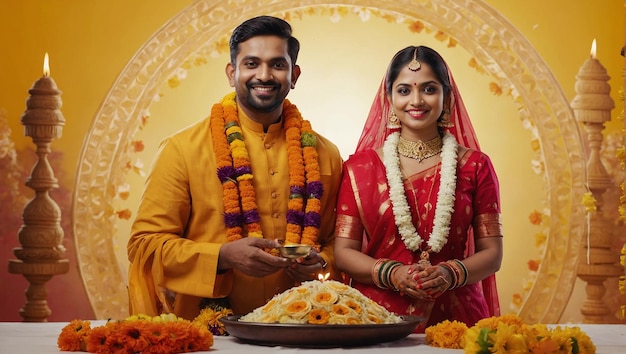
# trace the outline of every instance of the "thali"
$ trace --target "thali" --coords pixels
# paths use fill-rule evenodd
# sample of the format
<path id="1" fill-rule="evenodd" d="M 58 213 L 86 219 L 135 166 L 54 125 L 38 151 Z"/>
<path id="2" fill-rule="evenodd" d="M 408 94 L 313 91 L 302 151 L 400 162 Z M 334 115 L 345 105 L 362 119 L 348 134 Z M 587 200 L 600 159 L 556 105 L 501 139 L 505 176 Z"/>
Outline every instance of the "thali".
<path id="1" fill-rule="evenodd" d="M 394 324 L 374 324 L 352 325 L 339 324 L 335 325 L 292 324 L 245 322 L 239 321 L 239 316 L 229 316 L 219 320 L 224 324 L 229 335 L 233 336 L 245 342 L 267 346 L 281 346 L 311 348 L 351 347 L 372 345 L 402 339 L 410 334 L 425 320 L 421 317 L 413 316 L 402 316 L 402 322 Z"/>

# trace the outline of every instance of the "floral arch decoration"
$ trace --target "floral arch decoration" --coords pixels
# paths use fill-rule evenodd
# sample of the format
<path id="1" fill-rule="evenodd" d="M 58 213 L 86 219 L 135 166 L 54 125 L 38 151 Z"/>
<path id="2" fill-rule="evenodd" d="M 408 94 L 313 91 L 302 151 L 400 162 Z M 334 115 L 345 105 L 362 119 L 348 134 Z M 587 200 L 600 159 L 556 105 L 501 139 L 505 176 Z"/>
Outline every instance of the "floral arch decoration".
<path id="1" fill-rule="evenodd" d="M 570 106 L 550 70 L 526 39 L 508 21 L 481 0 L 346 0 L 340 1 L 298 0 L 281 1 L 259 0 L 254 4 L 241 0 L 237 1 L 197 0 L 173 18 L 151 37 L 131 60 L 112 87 L 97 114 L 85 140 L 79 161 L 73 204 L 73 224 L 80 268 L 86 290 L 97 318 L 123 318 L 127 316 L 128 306 L 125 276 L 118 266 L 112 240 L 118 215 L 113 210 L 113 201 L 126 176 L 133 137 L 142 126 L 145 115 L 164 83 L 176 77 L 175 73 L 193 57 L 224 45 L 222 36 L 244 20 L 262 13 L 274 14 L 289 19 L 291 13 L 317 7 L 341 8 L 354 7 L 374 9 L 383 13 L 395 13 L 409 19 L 417 19 L 445 32 L 468 51 L 497 80 L 500 87 L 510 92 L 518 107 L 523 124 L 532 131 L 539 145 L 548 197 L 547 205 L 549 234 L 541 263 L 531 288 L 527 289 L 518 314 L 529 323 L 556 323 L 567 305 L 576 277 L 577 264 L 584 231 L 583 208 L 576 208 L 584 192 L 584 159 L 577 126 Z"/>

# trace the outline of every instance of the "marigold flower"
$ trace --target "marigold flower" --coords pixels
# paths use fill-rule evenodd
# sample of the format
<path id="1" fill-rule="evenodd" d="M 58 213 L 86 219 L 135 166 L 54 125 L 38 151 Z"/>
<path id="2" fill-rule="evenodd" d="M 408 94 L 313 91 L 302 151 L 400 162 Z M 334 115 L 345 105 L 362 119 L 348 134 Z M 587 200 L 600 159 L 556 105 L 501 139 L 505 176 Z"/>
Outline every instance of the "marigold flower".
<path id="1" fill-rule="evenodd" d="M 340 304 L 336 304 L 332 306 L 332 311 L 334 314 L 341 315 L 346 315 L 350 313 L 350 308 Z"/>
<path id="2" fill-rule="evenodd" d="M 308 323 L 313 324 L 327 324 L 330 316 L 328 312 L 326 310 L 322 309 L 315 309 L 311 311 L 310 310 L 308 317 Z"/>
<path id="3" fill-rule="evenodd" d="M 547 240 L 547 236 L 545 232 L 539 232 L 535 234 L 535 246 L 538 247 L 539 247 L 545 244 Z"/>
<path id="4" fill-rule="evenodd" d="M 527 325 L 516 315 L 510 314 L 481 320 L 474 326 L 467 330 L 464 337 L 464 347 L 465 353 L 529 353 L 538 354 L 557 353 L 572 354 L 595 353 L 595 346 L 586 334 L 577 327 L 569 328 L 558 327 L 551 329 L 542 323 L 531 326 Z"/>
<path id="5" fill-rule="evenodd" d="M 448 37 L 448 36 L 445 32 L 441 31 L 437 31 L 434 36 L 435 38 L 436 39 L 442 42 L 445 41 Z"/>
<path id="6" fill-rule="evenodd" d="M 328 291 L 320 291 L 314 295 L 311 301 L 314 303 L 319 306 L 323 306 L 333 304 L 337 301 L 338 296 L 336 293 Z"/>
<path id="7" fill-rule="evenodd" d="M 463 348 L 463 338 L 468 328 L 464 322 L 446 320 L 433 326 L 427 327 L 425 331 L 426 339 L 426 343 L 432 346 L 436 347 L 454 349 L 459 349 Z"/>
<path id="8" fill-rule="evenodd" d="M 144 150 L 145 148 L 143 141 L 139 140 L 135 140 L 131 142 L 131 145 L 133 152 L 140 152 Z"/>
<path id="9" fill-rule="evenodd" d="M 179 86 L 181 82 L 179 78 L 176 76 L 172 76 L 174 77 L 169 78 L 167 82 L 169 87 L 171 88 L 175 88 Z"/>
<path id="10" fill-rule="evenodd" d="M 362 312 L 362 308 L 361 307 L 357 302 L 351 300 L 347 300 L 349 301 L 346 301 L 345 305 L 358 314 L 359 314 Z"/>
<path id="11" fill-rule="evenodd" d="M 536 210 L 535 210 L 529 215 L 529 219 L 532 225 L 539 225 L 542 223 L 543 217 L 542 219 L 543 214 Z"/>
<path id="12" fill-rule="evenodd" d="M 59 337 L 59 343 L 64 343 L 61 350 L 78 351 L 85 351 L 95 353 L 180 353 L 196 351 L 207 351 L 213 344 L 213 335 L 205 328 L 193 325 L 191 322 L 171 314 L 164 314 L 157 316 L 133 315 L 122 321 L 109 321 L 103 326 L 96 327 L 87 331 L 89 321 L 74 321 L 64 329 Z M 71 343 L 66 341 L 68 332 L 83 333 L 82 347 L 76 347 L 77 342 Z M 80 323 L 87 324 L 84 328 L 86 332 L 76 331 L 76 325 Z M 73 347 L 67 347 L 69 343 Z"/>
<path id="13" fill-rule="evenodd" d="M 596 204 L 596 200 L 592 193 L 590 192 L 585 192 L 582 199 L 582 204 L 584 205 L 587 212 L 593 212 L 597 210 Z"/>
<path id="14" fill-rule="evenodd" d="M 122 210 L 116 211 L 117 217 L 120 219 L 124 220 L 128 220 L 131 218 L 132 214 L 132 213 L 129 209 L 126 209 Z"/>
<path id="15" fill-rule="evenodd" d="M 311 303 L 305 300 L 297 300 L 288 304 L 285 309 L 285 313 L 291 317 L 296 319 L 303 318 L 308 314 L 311 309 Z"/>
<path id="16" fill-rule="evenodd" d="M 529 260 L 527 264 L 528 264 L 528 266 L 529 270 L 533 271 L 537 271 L 541 262 L 541 260 Z"/>
<path id="17" fill-rule="evenodd" d="M 91 332 L 90 321 L 79 320 L 75 319 L 63 328 L 58 338 L 57 343 L 58 346 L 61 351 L 85 351 L 87 346 L 86 345 L 87 338 Z"/>
<path id="18" fill-rule="evenodd" d="M 346 319 L 346 324 L 354 325 L 357 324 L 362 324 L 361 320 L 359 318 L 355 317 L 349 317 L 347 318 Z"/>
<path id="19" fill-rule="evenodd" d="M 192 322 L 193 325 L 209 330 L 213 335 L 223 335 L 227 334 L 225 327 L 223 323 L 219 321 L 222 318 L 224 318 L 233 314 L 232 310 L 228 308 L 217 310 L 210 308 L 204 308 L 196 318 Z"/>
<path id="20" fill-rule="evenodd" d="M 382 323 L 382 319 L 376 315 L 371 313 L 368 313 L 367 317 L 370 322 L 378 324 Z"/>
<path id="21" fill-rule="evenodd" d="M 425 25 L 420 21 L 415 21 L 409 24 L 409 31 L 416 33 L 420 33 L 423 29 L 424 31 Z"/>
<path id="22" fill-rule="evenodd" d="M 474 68 L 477 72 L 482 73 L 484 73 L 484 70 L 473 56 L 469 61 L 468 64 L 471 68 Z"/>
<path id="23" fill-rule="evenodd" d="M 502 95 L 503 91 L 499 84 L 498 84 L 495 82 L 490 82 L 489 85 L 489 89 L 494 95 L 498 96 Z"/>

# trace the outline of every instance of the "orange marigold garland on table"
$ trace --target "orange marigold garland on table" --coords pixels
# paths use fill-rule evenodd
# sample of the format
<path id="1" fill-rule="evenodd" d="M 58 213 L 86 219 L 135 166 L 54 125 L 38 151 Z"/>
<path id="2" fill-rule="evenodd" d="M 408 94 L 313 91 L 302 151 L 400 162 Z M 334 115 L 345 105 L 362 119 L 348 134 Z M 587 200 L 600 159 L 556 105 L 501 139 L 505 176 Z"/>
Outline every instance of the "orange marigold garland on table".
<path id="1" fill-rule="evenodd" d="M 431 346 L 454 349 L 463 348 L 465 353 L 474 354 L 513 353 L 554 354 L 586 354 L 595 353 L 596 349 L 594 344 L 585 332 L 581 331 L 579 327 L 564 327 L 558 326 L 550 328 L 543 324 L 527 325 L 517 315 L 509 314 L 496 317 L 491 317 L 478 321 L 473 327 L 464 329 L 464 324 L 456 321 L 445 321 L 433 326 L 428 327 L 425 331 L 427 343 Z"/>
<path id="2" fill-rule="evenodd" d="M 80 351 L 94 353 L 181 353 L 209 350 L 214 342 L 213 334 L 205 326 L 196 324 L 171 314 L 163 314 L 159 316 L 133 315 L 122 321 L 109 321 L 103 326 L 92 328 L 90 321 L 76 320 L 72 321 L 62 329 L 57 341 L 58 346 L 61 351 Z"/>
<path id="3" fill-rule="evenodd" d="M 243 224 L 247 229 L 247 236 L 263 238 L 256 201 L 249 155 L 246 149 L 241 128 L 239 124 L 235 92 L 225 96 L 220 103 L 214 105 L 211 112 L 211 131 L 213 139 L 213 146 L 217 160 L 217 174 L 223 186 L 224 214 L 228 242 L 243 238 Z M 316 139 L 309 122 L 303 119 L 296 106 L 285 100 L 283 107 L 284 124 L 286 133 L 289 168 L 290 193 L 288 202 L 286 243 L 291 244 L 301 243 L 316 246 L 321 220 L 321 199 L 323 192 L 320 176 Z"/>

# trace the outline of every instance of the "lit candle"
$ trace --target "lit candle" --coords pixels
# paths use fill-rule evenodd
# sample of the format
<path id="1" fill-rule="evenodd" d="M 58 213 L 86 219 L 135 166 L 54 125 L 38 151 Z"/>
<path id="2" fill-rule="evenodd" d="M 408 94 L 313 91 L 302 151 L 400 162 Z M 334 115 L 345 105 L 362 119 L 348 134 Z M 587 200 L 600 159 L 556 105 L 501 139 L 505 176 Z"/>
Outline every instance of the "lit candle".
<path id="1" fill-rule="evenodd" d="M 582 64 L 576 77 L 575 90 L 577 94 L 571 102 L 571 106 L 578 121 L 585 123 L 603 123 L 611 120 L 610 112 L 615 106 L 610 94 L 610 87 L 608 83 L 610 77 L 607 73 L 607 71 L 596 57 L 596 40 L 594 39 L 591 46 L 590 57 Z"/>
<path id="2" fill-rule="evenodd" d="M 596 59 L 596 39 L 594 38 L 592 42 L 592 44 L 590 52 L 590 56 L 592 59 Z"/>
<path id="3" fill-rule="evenodd" d="M 318 275 L 318 279 L 321 283 L 322 282 L 328 279 L 330 275 L 330 273 L 327 273 L 323 274 L 319 273 Z"/>
<path id="4" fill-rule="evenodd" d="M 603 164 L 600 153 L 603 139 L 602 131 L 605 123 L 611 119 L 611 111 L 615 106 L 610 94 L 609 76 L 606 70 L 596 57 L 596 42 L 594 38 L 592 45 L 590 56 L 580 68 L 576 78 L 575 89 L 577 94 L 571 102 L 571 106 L 577 119 L 582 125 L 586 134 L 582 138 L 587 151 L 586 156 L 586 186 L 595 199 L 596 211 L 587 214 L 587 227 L 586 242 L 581 242 L 583 250 L 586 254 L 586 261 L 578 263 L 577 276 L 587 283 L 586 288 L 587 297 L 580 309 L 586 323 L 596 323 L 603 322 L 610 317 L 612 311 L 598 299 L 598 294 L 603 294 L 606 290 L 603 283 L 609 278 L 620 276 L 621 269 L 611 262 L 617 259 L 611 249 L 613 234 L 611 223 L 603 214 L 603 193 L 614 185 Z M 581 203 L 579 207 L 584 210 L 585 206 Z"/>
<path id="5" fill-rule="evenodd" d="M 61 136 L 62 131 L 62 127 L 65 123 L 64 116 L 60 110 L 62 103 L 60 96 L 61 92 L 57 87 L 55 82 L 50 76 L 49 57 L 47 51 L 44 56 L 43 71 L 43 76 L 37 80 L 29 91 L 30 96 L 27 100 L 27 109 L 21 118 L 21 122 L 25 127 L 25 135 L 33 137 L 37 136 L 46 135 L 53 139 Z"/>
<path id="6" fill-rule="evenodd" d="M 44 57 L 43 70 L 44 77 L 48 77 L 50 73 L 49 64 L 49 57 L 47 52 L 46 52 Z"/>
<path id="7" fill-rule="evenodd" d="M 69 261 L 64 259 L 65 249 L 63 242 L 64 232 L 61 226 L 61 209 L 49 195 L 49 190 L 57 188 L 58 183 L 47 157 L 51 152 L 50 145 L 54 138 L 59 137 L 65 120 L 60 110 L 61 105 L 60 92 L 49 74 L 49 60 L 47 52 L 44 58 L 44 76 L 37 80 L 29 91 L 30 95 L 26 102 L 27 108 L 20 119 L 24 127 L 26 136 L 30 136 L 35 144 L 38 160 L 25 184 L 35 191 L 35 197 L 26 204 L 23 211 L 23 224 L 18 233 L 21 246 L 13 249 L 13 253 L 18 259 L 9 259 L 9 273 L 22 274 L 30 283 L 26 293 L 27 301 L 20 314 L 26 322 L 45 322 L 51 312 L 47 305 L 47 291 L 45 287 L 46 282 L 54 275 L 66 273 L 69 271 Z"/>

